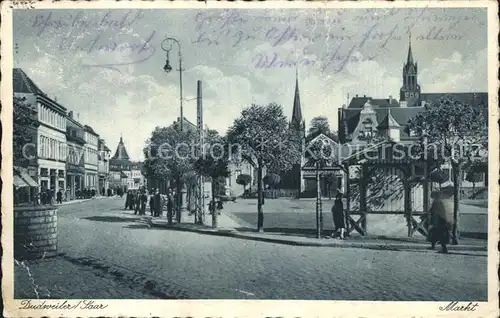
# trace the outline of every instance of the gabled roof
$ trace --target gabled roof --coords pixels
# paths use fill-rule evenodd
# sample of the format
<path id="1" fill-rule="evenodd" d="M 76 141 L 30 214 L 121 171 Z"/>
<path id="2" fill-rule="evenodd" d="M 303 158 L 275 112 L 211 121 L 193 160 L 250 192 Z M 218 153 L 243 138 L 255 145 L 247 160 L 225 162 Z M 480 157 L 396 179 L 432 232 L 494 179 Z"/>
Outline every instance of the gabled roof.
<path id="1" fill-rule="evenodd" d="M 370 100 L 370 104 L 375 108 L 380 107 L 400 107 L 400 106 L 399 102 L 395 99 L 375 99 L 365 96 L 361 97 L 357 97 L 357 96 L 352 98 L 348 106 L 348 108 L 362 108 L 368 100 Z"/>
<path id="2" fill-rule="evenodd" d="M 18 68 L 13 68 L 13 93 L 28 93 L 46 96 L 46 94 L 30 79 L 22 69 Z"/>
<path id="3" fill-rule="evenodd" d="M 437 101 L 443 97 L 448 97 L 454 101 L 456 101 L 474 106 L 479 106 L 488 107 L 488 92 L 472 92 L 470 93 L 421 93 L 421 100 L 427 103 L 431 103 L 432 102 Z"/>
<path id="4" fill-rule="evenodd" d="M 391 108 L 388 108 L 387 116 L 382 120 L 378 126 L 378 129 L 399 128 L 401 128 L 401 126 L 394 118 L 391 113 Z"/>
<path id="5" fill-rule="evenodd" d="M 377 122 L 381 123 L 388 117 L 389 110 L 393 121 L 401 126 L 406 126 L 409 120 L 420 112 L 424 110 L 424 107 L 407 107 L 405 108 L 399 107 L 389 108 L 373 108 L 376 114 Z M 359 109 L 344 109 L 347 126 L 347 131 L 350 135 L 356 128 L 358 124 L 359 120 L 359 116 L 362 109 L 358 108 Z"/>
<path id="6" fill-rule="evenodd" d="M 197 132 L 197 126 L 184 117 L 183 118 L 183 129 L 186 131 Z M 177 120 L 172 123 L 168 128 L 172 127 L 177 124 L 180 123 L 180 117 L 178 117 Z"/>

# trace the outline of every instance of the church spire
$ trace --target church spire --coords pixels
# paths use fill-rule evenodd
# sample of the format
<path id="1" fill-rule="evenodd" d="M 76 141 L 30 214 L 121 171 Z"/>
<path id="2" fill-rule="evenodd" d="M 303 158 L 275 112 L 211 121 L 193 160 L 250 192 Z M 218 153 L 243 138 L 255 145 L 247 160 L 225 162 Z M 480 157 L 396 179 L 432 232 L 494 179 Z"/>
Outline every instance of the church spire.
<path id="1" fill-rule="evenodd" d="M 411 45 L 411 31 L 409 34 L 409 47 L 407 59 L 407 65 L 413 64 L 413 59 Z"/>
<path id="2" fill-rule="evenodd" d="M 112 159 L 126 160 L 130 160 L 130 158 L 125 147 L 122 136 L 121 134 L 120 139 L 120 140 L 115 153 Z"/>
<path id="3" fill-rule="evenodd" d="M 296 124 L 300 124 L 303 120 L 301 110 L 300 97 L 298 79 L 298 68 L 296 68 L 296 82 L 294 99 L 292 117 L 292 123 Z"/>

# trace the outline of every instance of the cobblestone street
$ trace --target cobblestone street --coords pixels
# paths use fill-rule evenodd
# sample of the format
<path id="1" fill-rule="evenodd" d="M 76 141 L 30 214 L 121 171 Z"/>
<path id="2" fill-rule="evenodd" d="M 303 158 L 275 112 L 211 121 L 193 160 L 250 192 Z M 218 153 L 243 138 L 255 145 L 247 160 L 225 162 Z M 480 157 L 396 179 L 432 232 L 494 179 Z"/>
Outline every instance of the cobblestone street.
<path id="1" fill-rule="evenodd" d="M 107 284 L 107 279 L 117 280 L 116 285 L 105 288 L 122 289 L 123 298 L 153 297 L 158 298 L 309 299 L 353 300 L 487 300 L 487 257 L 471 253 L 454 253 L 447 255 L 429 251 L 384 251 L 319 247 L 292 246 L 215 236 L 150 227 L 132 212 L 123 210 L 124 200 L 116 197 L 61 206 L 59 210 L 59 251 L 65 253 L 64 261 L 71 264 L 72 275 L 79 276 L 90 271 L 96 275 L 106 275 L 101 284 Z M 101 288 L 91 279 L 85 288 L 85 280 L 75 285 L 75 292 L 65 295 L 49 290 L 55 286 L 46 286 L 54 297 L 83 298 L 97 295 L 92 290 Z M 108 297 L 121 297 L 119 292 Z M 23 280 L 15 281 L 19 285 Z"/>

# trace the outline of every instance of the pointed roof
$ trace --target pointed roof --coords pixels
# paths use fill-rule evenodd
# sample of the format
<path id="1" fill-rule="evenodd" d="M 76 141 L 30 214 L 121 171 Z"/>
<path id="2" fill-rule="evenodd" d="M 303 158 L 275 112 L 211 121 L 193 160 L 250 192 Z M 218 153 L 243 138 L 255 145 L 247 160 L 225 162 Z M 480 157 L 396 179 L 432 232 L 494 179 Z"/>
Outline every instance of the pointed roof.
<path id="1" fill-rule="evenodd" d="M 292 117 L 292 122 L 297 123 L 298 123 L 302 122 L 303 118 L 302 117 L 300 99 L 299 89 L 298 78 L 298 70 L 296 70 L 296 82 L 294 99 Z"/>
<path id="2" fill-rule="evenodd" d="M 378 127 L 379 129 L 396 128 L 401 128 L 401 126 L 394 118 L 391 113 L 391 109 L 389 107 L 387 115 L 379 125 Z"/>
<path id="3" fill-rule="evenodd" d="M 46 95 L 21 68 L 13 68 L 13 89 L 14 93 L 28 93 L 47 96 Z"/>
<path id="4" fill-rule="evenodd" d="M 407 59 L 407 65 L 410 65 L 414 64 L 413 55 L 412 57 L 411 40 L 411 32 L 409 35 L 409 47 Z"/>
<path id="5" fill-rule="evenodd" d="M 124 145 L 123 138 L 121 137 L 115 153 L 112 159 L 125 160 L 130 160 L 130 158 L 128 154 Z"/>

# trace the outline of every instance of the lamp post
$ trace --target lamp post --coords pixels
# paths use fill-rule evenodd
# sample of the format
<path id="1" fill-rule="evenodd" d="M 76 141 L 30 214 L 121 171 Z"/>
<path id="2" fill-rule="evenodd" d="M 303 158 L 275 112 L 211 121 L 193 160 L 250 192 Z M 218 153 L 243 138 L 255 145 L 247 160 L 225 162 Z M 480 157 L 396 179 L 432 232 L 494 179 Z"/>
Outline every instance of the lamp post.
<path id="1" fill-rule="evenodd" d="M 166 61 L 163 70 L 167 73 L 173 70 L 170 64 L 170 52 L 172 49 L 172 42 L 176 43 L 178 47 L 179 71 L 180 98 L 180 130 L 183 131 L 183 89 L 182 70 L 183 72 L 182 65 L 182 61 L 181 46 L 178 40 L 170 37 L 166 37 L 161 43 L 161 47 L 166 53 Z M 166 46 L 170 41 L 170 44 L 167 48 Z"/>
<path id="2" fill-rule="evenodd" d="M 183 97 L 182 64 L 182 59 L 181 46 L 178 40 L 170 37 L 166 37 L 161 43 L 161 47 L 166 53 L 166 61 L 163 70 L 167 73 L 173 70 L 170 64 L 170 52 L 172 49 L 172 42 L 176 43 L 178 47 L 179 71 L 180 98 L 180 131 L 183 132 Z M 182 221 L 182 217 L 187 209 L 187 189 L 183 183 L 181 190 L 180 197 L 180 209 L 178 214 L 177 212 L 177 220 L 179 223 Z"/>

